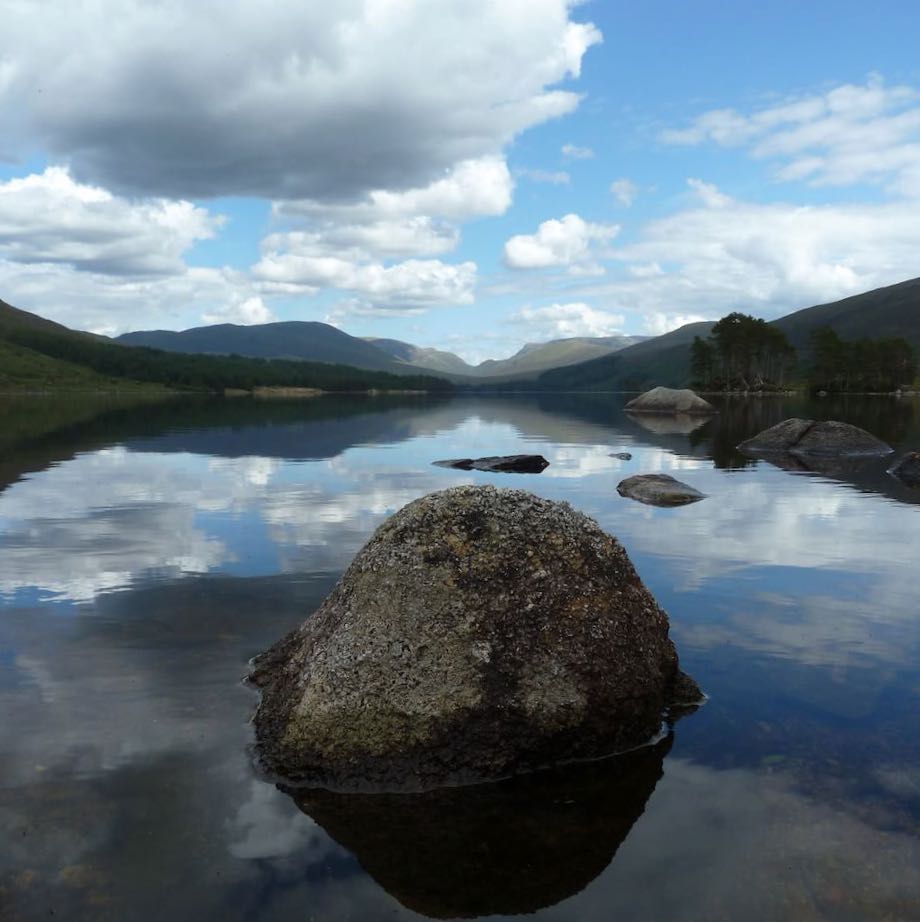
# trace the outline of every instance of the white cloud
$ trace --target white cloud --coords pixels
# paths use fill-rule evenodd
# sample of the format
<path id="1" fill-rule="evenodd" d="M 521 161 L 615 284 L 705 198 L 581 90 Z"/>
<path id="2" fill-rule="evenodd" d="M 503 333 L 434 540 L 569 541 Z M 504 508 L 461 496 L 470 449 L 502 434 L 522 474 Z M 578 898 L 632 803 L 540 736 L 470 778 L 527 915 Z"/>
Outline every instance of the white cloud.
<path id="1" fill-rule="evenodd" d="M 619 231 L 618 225 L 589 223 L 576 214 L 569 214 L 560 219 L 551 219 L 540 224 L 536 233 L 532 235 L 517 235 L 507 241 L 504 248 L 505 263 L 512 268 L 523 269 L 567 266 L 577 271 L 584 270 L 588 273 L 597 272 L 599 268 L 594 261 L 594 244 L 603 244 L 613 239 Z"/>
<path id="2" fill-rule="evenodd" d="M 563 145 L 561 151 L 564 158 L 571 160 L 581 160 L 592 159 L 596 156 L 592 148 L 579 146 L 569 143 Z"/>
<path id="3" fill-rule="evenodd" d="M 535 308 L 527 305 L 511 316 L 512 322 L 527 324 L 528 334 L 539 339 L 548 339 L 585 336 L 590 337 L 599 337 L 612 335 L 622 332 L 625 316 L 596 309 L 585 303 L 575 303 L 553 304 L 545 307 Z"/>
<path id="4" fill-rule="evenodd" d="M 276 315 L 267 307 L 261 297 L 254 296 L 241 300 L 237 300 L 216 311 L 206 312 L 202 315 L 203 322 L 207 324 L 228 323 L 243 325 L 251 325 L 268 323 L 278 319 Z"/>
<path id="5" fill-rule="evenodd" d="M 717 109 L 702 114 L 687 128 L 663 132 L 662 139 L 669 144 L 697 145 L 707 141 L 729 147 L 745 147 L 757 158 L 780 161 L 775 177 L 785 181 L 805 180 L 816 186 L 845 186 L 863 182 L 880 183 L 897 193 L 920 196 L 920 92 L 906 85 L 888 87 L 879 77 L 873 76 L 863 85 L 844 84 L 817 95 L 802 97 L 759 109 L 748 116 L 731 109 Z"/>
<path id="6" fill-rule="evenodd" d="M 610 190 L 617 202 L 624 207 L 630 207 L 637 199 L 639 192 L 638 186 L 632 181 L 627 178 L 620 178 L 611 183 Z"/>
<path id="7" fill-rule="evenodd" d="M 386 306 L 421 308 L 449 304 L 466 304 L 472 302 L 476 276 L 476 264 L 472 262 L 450 264 L 434 259 L 423 260 L 412 259 L 390 265 L 367 260 L 360 249 L 333 256 L 322 236 L 294 232 L 272 235 L 265 240 L 263 257 L 253 268 L 253 277 L 264 284 L 267 290 L 309 293 L 324 288 L 334 288 L 359 295 Z"/>
<path id="8" fill-rule="evenodd" d="M 661 335 L 688 324 L 704 321 L 709 318 L 696 314 L 685 314 L 661 312 L 653 312 L 645 316 L 644 327 L 646 332 L 655 336 Z"/>
<path id="9" fill-rule="evenodd" d="M 182 256 L 197 241 L 214 237 L 224 220 L 186 201 L 149 200 L 137 202 L 115 196 L 102 188 L 76 182 L 65 168 L 49 167 L 44 172 L 0 182 L 0 259 L 23 264 L 64 264 L 79 270 L 117 276 L 152 276 L 181 273 L 185 268 Z"/>
<path id="10" fill-rule="evenodd" d="M 241 0 L 218 10 L 210 4 L 151 3 L 146 0 L 111 0 L 63 6 L 50 0 L 14 0 L 6 5 L 0 41 L 0 137 L 21 139 L 23 150 L 42 148 L 70 162 L 77 177 L 136 194 L 194 198 L 229 194 L 348 201 L 376 190 L 422 187 L 461 161 L 496 155 L 523 130 L 574 111 L 580 96 L 555 85 L 579 74 L 584 53 L 602 38 L 594 25 L 571 21 L 572 0 L 495 3 L 490 0 L 379 0 L 265 5 L 257 0 Z"/>

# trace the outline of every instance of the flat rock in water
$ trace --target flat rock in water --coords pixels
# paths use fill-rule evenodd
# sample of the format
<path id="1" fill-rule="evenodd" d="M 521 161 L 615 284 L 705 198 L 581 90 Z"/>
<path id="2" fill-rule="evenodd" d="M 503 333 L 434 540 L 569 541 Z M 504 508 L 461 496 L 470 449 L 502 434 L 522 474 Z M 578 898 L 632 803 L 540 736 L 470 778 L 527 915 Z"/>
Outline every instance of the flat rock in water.
<path id="1" fill-rule="evenodd" d="M 866 456 L 882 456 L 893 451 L 891 447 L 861 428 L 840 421 L 821 421 L 793 418 L 784 421 L 739 444 L 738 450 L 750 454 L 785 452 L 797 456 L 853 457 Z"/>
<path id="2" fill-rule="evenodd" d="M 490 456 L 477 459 L 451 459 L 432 462 L 437 466 L 465 470 L 476 470 L 486 472 L 501 472 L 540 473 L 550 464 L 542 455 L 511 455 L 509 456 Z"/>
<path id="3" fill-rule="evenodd" d="M 632 476 L 621 481 L 617 488 L 619 494 L 646 504 L 669 507 L 685 505 L 704 499 L 705 495 L 691 486 L 681 482 L 667 474 L 644 474 Z"/>
<path id="4" fill-rule="evenodd" d="M 619 452 L 617 453 L 611 453 L 611 457 L 622 460 L 632 460 L 632 454 L 628 452 Z"/>
<path id="5" fill-rule="evenodd" d="M 907 486 L 915 488 L 920 488 L 920 452 L 910 452 L 898 461 L 893 467 L 889 469 L 889 473 Z"/>
<path id="6" fill-rule="evenodd" d="M 404 507 L 378 529 L 316 613 L 254 662 L 250 680 L 263 691 L 255 722 L 259 756 L 270 771 L 298 784 L 343 790 L 411 790 L 504 777 L 543 766 L 619 752 L 647 742 L 660 730 L 663 713 L 700 699 L 699 688 L 679 669 L 666 615 L 642 583 L 621 545 L 592 520 L 568 506 L 517 490 L 464 486 L 431 494 Z"/>
<path id="7" fill-rule="evenodd" d="M 690 389 L 674 389 L 663 387 L 656 387 L 627 403 L 625 409 L 632 413 L 656 413 L 671 414 L 712 415 L 718 411 L 713 406 Z"/>

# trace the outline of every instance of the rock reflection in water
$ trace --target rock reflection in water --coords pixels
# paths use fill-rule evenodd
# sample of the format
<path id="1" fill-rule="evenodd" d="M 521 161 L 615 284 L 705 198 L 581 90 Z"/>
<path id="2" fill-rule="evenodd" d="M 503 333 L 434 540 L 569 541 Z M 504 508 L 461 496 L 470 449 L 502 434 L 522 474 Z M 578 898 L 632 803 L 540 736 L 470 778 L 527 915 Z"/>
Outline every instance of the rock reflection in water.
<path id="1" fill-rule="evenodd" d="M 314 789 L 287 789 L 297 805 L 354 855 L 368 873 L 407 908 L 434 918 L 471 918 L 485 915 L 530 913 L 555 904 L 581 891 L 607 867 L 643 811 L 663 772 L 663 760 L 672 746 L 671 734 L 657 744 L 618 757 L 525 775 L 497 783 L 440 789 L 417 794 L 346 794 Z"/>
<path id="2" fill-rule="evenodd" d="M 659 435 L 688 435 L 708 424 L 712 419 L 707 416 L 695 416 L 681 413 L 652 415 L 648 414 L 636 414 L 630 413 L 628 418 L 639 425 L 648 432 Z"/>

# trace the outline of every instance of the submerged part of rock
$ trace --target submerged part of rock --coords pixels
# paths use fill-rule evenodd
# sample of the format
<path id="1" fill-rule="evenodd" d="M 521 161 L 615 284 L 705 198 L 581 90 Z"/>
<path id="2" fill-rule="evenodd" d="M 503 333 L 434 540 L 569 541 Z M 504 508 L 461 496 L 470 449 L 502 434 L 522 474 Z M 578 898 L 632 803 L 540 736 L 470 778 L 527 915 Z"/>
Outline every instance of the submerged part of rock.
<path id="1" fill-rule="evenodd" d="M 510 455 L 508 456 L 491 456 L 475 459 L 469 458 L 440 460 L 432 463 L 438 466 L 463 470 L 475 470 L 487 472 L 541 473 L 550 463 L 542 455 Z"/>
<path id="2" fill-rule="evenodd" d="M 691 486 L 665 474 L 643 474 L 629 477 L 619 483 L 617 489 L 620 495 L 650 505 L 672 507 L 690 504 L 704 499 L 706 495 Z"/>
<path id="3" fill-rule="evenodd" d="M 380 527 L 315 614 L 255 661 L 250 679 L 263 690 L 255 721 L 259 753 L 267 769 L 295 783 L 336 789 L 407 790 L 499 778 L 553 764 L 614 753 L 647 743 L 659 730 L 666 710 L 701 698 L 698 687 L 679 670 L 666 615 L 642 583 L 621 545 L 589 518 L 568 506 L 516 490 L 464 486 L 432 494 L 409 504 Z"/>
<path id="4" fill-rule="evenodd" d="M 909 452 L 890 468 L 889 473 L 907 486 L 914 488 L 920 488 L 920 452 Z"/>
<path id="5" fill-rule="evenodd" d="M 348 794 L 312 789 L 289 790 L 298 807 L 357 858 L 360 864 L 384 889 L 407 908 L 431 918 L 456 918 L 533 913 L 578 893 L 604 871 L 642 813 L 663 772 L 663 761 L 674 739 L 669 735 L 655 745 L 620 756 L 525 775 L 495 783 L 443 788 L 416 794 Z"/>
<path id="6" fill-rule="evenodd" d="M 633 413 L 653 413 L 699 415 L 711 415 L 717 413 L 717 409 L 690 389 L 674 389 L 663 387 L 655 387 L 630 401 L 624 406 L 627 411 Z"/>
<path id="7" fill-rule="evenodd" d="M 838 421 L 817 421 L 805 419 L 791 418 L 765 430 L 738 445 L 738 450 L 750 454 L 788 453 L 797 456 L 853 457 L 866 456 L 881 456 L 891 453 L 893 449 L 870 433 L 858 427 Z"/>

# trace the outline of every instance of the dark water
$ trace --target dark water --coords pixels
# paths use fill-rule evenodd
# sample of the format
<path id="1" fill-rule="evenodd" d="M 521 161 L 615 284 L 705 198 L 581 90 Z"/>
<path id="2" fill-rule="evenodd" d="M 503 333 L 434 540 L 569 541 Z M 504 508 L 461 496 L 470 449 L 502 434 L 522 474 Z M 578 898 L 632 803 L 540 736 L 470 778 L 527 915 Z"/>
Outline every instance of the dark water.
<path id="1" fill-rule="evenodd" d="M 787 415 L 847 418 L 904 449 L 920 447 L 920 403 L 879 399 L 840 403 L 767 400 L 725 404 L 720 418 L 691 432 L 659 424 L 651 431 L 625 417 L 610 396 L 518 400 L 326 399 L 296 403 L 202 402 L 132 407 L 0 401 L 0 920 L 303 920 L 497 916 L 528 912 L 553 920 L 917 920 L 920 914 L 920 494 L 897 484 L 878 461 L 847 469 L 785 470 L 738 456 L 732 445 Z M 316 792 L 290 797 L 259 777 L 248 756 L 254 695 L 239 683 L 247 661 L 314 609 L 377 524 L 414 497 L 450 485 L 478 482 L 524 487 L 582 508 L 622 540 L 647 584 L 668 610 L 683 664 L 712 699 L 657 745 L 621 758 L 493 785 L 408 797 L 346 797 Z M 618 497 L 615 486 L 627 474 L 668 471 L 710 495 L 696 506 L 659 510 Z M 471 474 L 431 466 L 436 458 L 520 452 L 543 452 L 552 465 L 540 476 Z"/>

